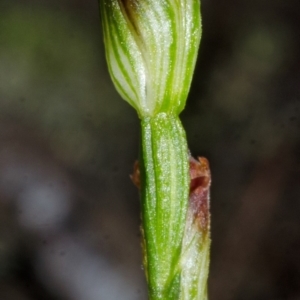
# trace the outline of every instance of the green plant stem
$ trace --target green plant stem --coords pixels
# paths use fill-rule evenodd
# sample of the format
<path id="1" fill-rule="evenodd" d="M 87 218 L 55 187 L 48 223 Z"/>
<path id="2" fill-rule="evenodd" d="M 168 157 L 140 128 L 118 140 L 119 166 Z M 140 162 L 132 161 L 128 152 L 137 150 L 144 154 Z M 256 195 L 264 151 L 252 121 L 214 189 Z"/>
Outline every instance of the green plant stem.
<path id="1" fill-rule="evenodd" d="M 209 235 L 209 197 L 210 175 L 208 161 L 203 159 L 194 160 L 189 156 L 185 133 L 178 116 L 184 107 L 192 78 L 201 36 L 200 0 L 99 0 L 101 11 L 107 62 L 112 79 L 121 96 L 135 108 L 141 120 L 142 136 L 141 156 L 140 161 L 141 183 L 136 169 L 137 185 L 141 187 L 142 225 L 144 252 L 144 263 L 148 286 L 150 300 L 206 300 L 206 286 L 208 270 L 210 240 Z"/>
<path id="2" fill-rule="evenodd" d="M 189 194 L 189 185 L 190 181 L 189 174 L 188 151 L 185 132 L 178 117 L 172 114 L 160 113 L 153 117 L 147 117 L 141 120 L 142 134 L 142 161 L 141 165 L 142 183 L 142 215 L 144 242 L 144 254 L 145 259 L 144 263 L 149 287 L 149 296 L 151 300 L 172 300 L 177 299 L 180 292 L 180 257 L 186 217 Z"/>

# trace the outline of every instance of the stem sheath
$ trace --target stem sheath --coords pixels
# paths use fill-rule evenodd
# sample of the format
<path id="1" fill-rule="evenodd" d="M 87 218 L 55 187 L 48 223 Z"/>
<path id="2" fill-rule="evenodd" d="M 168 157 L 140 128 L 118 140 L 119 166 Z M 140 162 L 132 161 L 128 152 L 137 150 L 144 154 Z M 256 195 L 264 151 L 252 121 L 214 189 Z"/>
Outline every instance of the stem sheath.
<path id="1" fill-rule="evenodd" d="M 189 196 L 189 187 L 190 181 L 189 172 L 188 151 L 185 133 L 179 118 L 172 114 L 160 113 L 155 116 L 142 119 L 141 125 L 142 129 L 142 162 L 141 166 L 142 182 L 142 215 L 144 242 L 144 255 L 145 259 L 144 263 L 149 287 L 149 296 L 151 300 L 172 300 L 177 299 L 180 292 L 180 256 L 187 212 L 187 208 Z"/>

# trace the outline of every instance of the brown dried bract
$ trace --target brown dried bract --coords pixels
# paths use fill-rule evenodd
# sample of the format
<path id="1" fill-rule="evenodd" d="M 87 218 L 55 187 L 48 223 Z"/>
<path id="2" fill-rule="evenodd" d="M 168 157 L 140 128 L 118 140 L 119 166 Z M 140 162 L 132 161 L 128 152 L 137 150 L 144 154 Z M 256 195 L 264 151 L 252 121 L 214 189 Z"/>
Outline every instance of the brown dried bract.
<path id="1" fill-rule="evenodd" d="M 198 157 L 198 160 L 194 159 L 190 154 L 189 158 L 190 172 L 190 177 L 191 179 L 190 184 L 189 205 L 189 209 L 193 209 L 192 210 L 194 217 L 194 222 L 199 226 L 201 230 L 205 231 L 209 229 L 210 220 L 210 216 L 209 209 L 211 176 L 208 159 L 202 157 Z M 139 162 L 135 160 L 133 174 L 129 176 L 133 182 L 138 189 L 142 188 L 141 187 L 140 173 Z"/>
<path id="2" fill-rule="evenodd" d="M 195 219 L 194 221 L 197 223 L 201 230 L 206 231 L 209 229 L 210 221 L 210 214 L 209 209 L 211 176 L 208 159 L 202 157 L 198 157 L 198 160 L 195 159 L 190 155 L 189 159 L 191 183 L 190 184 L 190 193 L 189 208 L 192 209 Z"/>

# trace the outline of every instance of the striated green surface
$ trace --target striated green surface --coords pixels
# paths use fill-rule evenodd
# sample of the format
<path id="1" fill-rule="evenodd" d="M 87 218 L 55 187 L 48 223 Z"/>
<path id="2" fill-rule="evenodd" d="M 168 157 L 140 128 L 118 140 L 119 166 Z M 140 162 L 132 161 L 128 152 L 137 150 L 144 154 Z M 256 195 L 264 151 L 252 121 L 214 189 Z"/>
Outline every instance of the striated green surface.
<path id="1" fill-rule="evenodd" d="M 185 133 L 178 117 L 162 113 L 153 118 L 147 118 L 142 120 L 142 156 L 143 160 L 142 171 L 142 215 L 144 235 L 145 240 L 144 245 L 147 256 L 145 263 L 146 273 L 149 285 L 150 299 L 177 299 L 179 293 L 180 273 L 179 267 L 180 257 L 187 207 L 189 189 L 188 162 L 187 147 Z"/>
<path id="2" fill-rule="evenodd" d="M 182 248 L 180 267 L 181 269 L 181 288 L 179 300 L 207 300 L 207 282 L 209 270 L 210 250 L 210 246 L 211 242 L 210 237 L 210 227 L 206 230 L 198 230 L 200 229 L 195 222 L 194 211 L 189 207 L 186 220 L 186 224 Z"/>
<path id="3" fill-rule="evenodd" d="M 201 35 L 200 5 L 198 0 L 170 0 L 166 1 L 156 0 L 144 0 L 140 1 L 134 0 L 100 0 L 100 3 L 106 50 L 106 56 L 111 76 L 114 83 L 121 96 L 133 106 L 141 117 L 150 116 L 160 112 L 174 113 L 178 115 L 184 108 L 193 73 Z"/>
<path id="4" fill-rule="evenodd" d="M 141 120 L 142 135 L 141 160 L 140 165 L 142 177 L 141 186 L 142 223 L 145 271 L 148 283 L 149 296 L 150 300 L 204 300 L 206 296 L 206 283 L 207 279 L 209 239 L 205 239 L 197 227 L 193 226 L 193 220 L 187 219 L 190 181 L 188 149 L 185 133 L 178 116 L 184 107 L 192 78 L 201 35 L 200 4 L 198 0 L 100 0 L 100 4 L 108 66 L 113 81 L 121 96 L 135 108 Z"/>

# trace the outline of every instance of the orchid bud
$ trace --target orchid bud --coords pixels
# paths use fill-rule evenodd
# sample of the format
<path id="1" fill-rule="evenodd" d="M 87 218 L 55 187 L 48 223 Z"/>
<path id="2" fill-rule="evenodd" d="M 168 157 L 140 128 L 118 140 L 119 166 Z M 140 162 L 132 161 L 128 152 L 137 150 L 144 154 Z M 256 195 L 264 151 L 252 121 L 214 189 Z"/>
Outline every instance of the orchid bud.
<path id="1" fill-rule="evenodd" d="M 199 0 L 100 0 L 107 62 L 112 79 L 121 96 L 136 109 L 140 117 L 152 116 L 160 112 L 179 114 L 184 108 L 194 69 L 201 33 Z"/>

